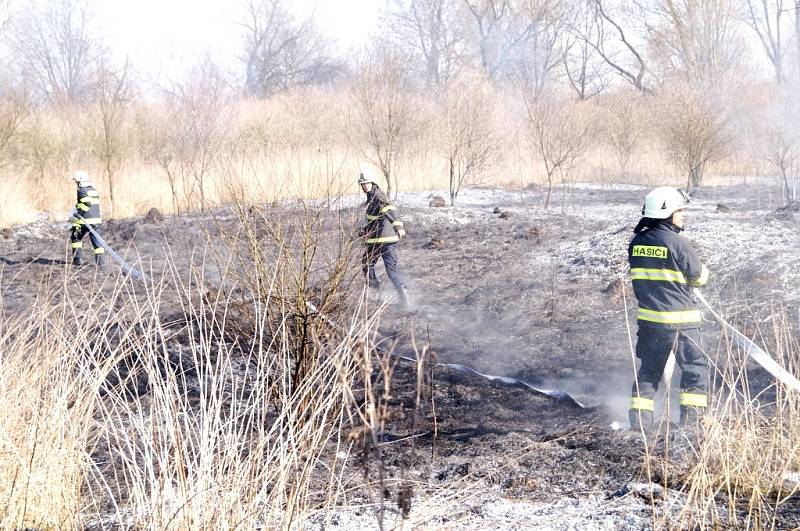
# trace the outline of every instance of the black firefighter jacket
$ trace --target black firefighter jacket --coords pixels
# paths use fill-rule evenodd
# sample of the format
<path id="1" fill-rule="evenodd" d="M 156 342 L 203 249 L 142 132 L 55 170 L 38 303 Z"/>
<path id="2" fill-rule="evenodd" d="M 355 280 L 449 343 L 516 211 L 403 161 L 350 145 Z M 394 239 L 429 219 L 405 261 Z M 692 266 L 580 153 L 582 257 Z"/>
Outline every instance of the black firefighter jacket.
<path id="1" fill-rule="evenodd" d="M 396 231 L 403 227 L 403 223 L 399 219 L 397 207 L 391 204 L 385 194 L 378 186 L 373 184 L 372 190 L 367 193 L 366 211 L 367 223 L 362 229 L 361 234 L 367 244 L 379 244 L 394 243 L 400 240 Z"/>
<path id="2" fill-rule="evenodd" d="M 709 277 L 709 272 L 688 240 L 678 233 L 679 229 L 668 222 L 662 222 L 636 235 L 630 243 L 628 251 L 631 278 L 638 305 L 637 319 L 640 326 L 648 326 L 678 328 L 697 328 L 700 324 L 702 317 L 692 293 L 692 288 L 705 285 Z"/>
<path id="3" fill-rule="evenodd" d="M 89 185 L 79 186 L 77 190 L 77 200 L 75 208 L 75 213 L 81 216 L 84 220 L 76 219 L 72 224 L 76 226 L 85 224 L 96 225 L 101 223 L 100 204 L 99 194 L 93 186 Z"/>

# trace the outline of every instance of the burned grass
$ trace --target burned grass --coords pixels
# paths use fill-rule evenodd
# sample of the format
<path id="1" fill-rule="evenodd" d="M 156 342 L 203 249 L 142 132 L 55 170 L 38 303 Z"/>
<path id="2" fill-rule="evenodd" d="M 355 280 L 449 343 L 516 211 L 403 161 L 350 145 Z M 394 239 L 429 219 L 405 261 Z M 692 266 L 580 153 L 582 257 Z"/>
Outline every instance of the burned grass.
<path id="1" fill-rule="evenodd" d="M 52 225 L 24 227 L 0 243 L 4 269 L 0 278 L 4 325 L 19 321 L 40 302 L 91 301 L 90 350 L 102 359 L 116 353 L 92 403 L 101 405 L 94 418 L 105 419 L 88 432 L 89 479 L 81 486 L 84 503 L 57 510 L 85 526 L 133 525 L 149 521 L 176 527 L 223 525 L 240 517 L 253 524 L 368 528 L 418 525 L 456 528 L 525 527 L 616 529 L 750 527 L 790 528 L 799 525 L 796 488 L 790 481 L 754 483 L 753 478 L 773 464 L 736 476 L 721 437 L 708 450 L 716 459 L 699 460 L 690 448 L 682 467 L 676 448 L 608 428 L 623 415 L 633 370 L 627 337 L 624 250 L 640 199 L 640 191 L 594 189 L 591 194 L 573 191 L 561 210 L 542 211 L 539 193 L 464 192 L 465 207 L 430 208 L 424 193 L 404 198 L 409 237 L 401 245 L 401 265 L 409 281 L 416 311 L 408 313 L 369 298 L 359 307 L 358 248 L 339 248 L 345 232 L 330 209 L 303 225 L 303 211 L 261 209 L 170 217 L 158 223 L 128 220 L 107 224 L 108 242 L 142 263 L 158 284 L 126 281 L 113 269 L 98 274 L 91 268 L 64 273 L 64 235 Z M 753 207 L 757 197 L 721 187 L 702 200 L 689 231 L 717 274 L 714 295 L 771 347 L 784 340 L 787 361 L 796 351 L 780 332 L 795 325 L 764 326 L 777 315 L 765 296 L 779 291 L 784 306 L 797 307 L 796 293 L 788 288 L 798 258 L 785 248 L 758 247 L 791 233 L 791 223 Z M 571 392 L 588 407 L 434 363 L 469 365 L 477 371 Z M 706 327 L 709 351 L 720 369 L 719 390 L 741 389 L 741 373 L 725 372 L 731 364 L 715 327 Z M 728 424 L 720 433 L 735 433 L 747 451 L 757 452 L 768 424 Z M 751 399 L 771 382 L 756 370 L 750 370 Z M 735 222 L 713 206 L 722 201 L 747 215 Z M 315 257 L 303 259 L 304 235 L 313 226 Z M 736 265 L 721 261 L 719 246 L 739 248 Z M 787 472 L 795 472 L 794 446 L 782 443 Z M 781 267 L 767 268 L 760 256 L 769 248 Z M 280 289 L 268 290 L 267 273 L 284 276 Z M 722 488 L 725 475 L 738 478 L 735 490 Z M 749 418 L 747 411 L 730 408 L 727 418 Z M 234 511 L 235 500 L 248 500 L 246 513 Z M 287 229 L 279 234 L 265 227 L 278 221 Z M 129 440 L 136 440 L 135 451 L 118 454 Z M 310 352 L 304 362 L 288 353 Z M 212 516 L 213 499 L 225 509 Z M 335 278 L 340 289 L 328 290 L 329 278 Z M 263 356 L 263 352 L 283 352 L 287 357 Z"/>

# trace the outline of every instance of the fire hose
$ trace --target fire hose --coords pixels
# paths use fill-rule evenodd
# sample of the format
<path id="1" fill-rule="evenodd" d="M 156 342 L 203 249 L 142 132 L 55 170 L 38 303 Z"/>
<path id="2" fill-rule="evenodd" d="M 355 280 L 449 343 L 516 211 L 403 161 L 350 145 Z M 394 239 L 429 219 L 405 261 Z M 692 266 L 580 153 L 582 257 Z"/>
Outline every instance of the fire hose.
<path id="1" fill-rule="evenodd" d="M 712 308 L 699 289 L 695 288 L 694 292 L 697 298 L 710 313 L 731 336 L 744 352 L 779 381 L 791 389 L 800 392 L 800 381 L 777 362 L 766 352 L 760 348 L 750 339 L 730 324 Z M 466 365 L 450 363 L 437 363 L 436 366 L 450 369 L 479 376 L 489 381 L 494 381 L 509 385 L 513 385 L 525 387 L 537 393 L 552 397 L 558 400 L 568 401 L 581 408 L 591 407 L 582 403 L 570 394 L 561 390 L 539 388 L 530 383 L 520 379 L 504 376 L 500 376 L 482 373 Z M 127 273 L 139 280 L 145 280 L 144 274 L 130 265 L 87 223 L 85 226 L 101 245 L 122 268 Z M 667 385 L 671 379 L 674 366 L 674 355 L 671 353 L 662 377 Z M 398 356 L 405 361 L 416 362 L 415 359 L 404 356 Z M 313 304 L 306 302 L 310 309 L 319 313 Z M 333 323 L 325 316 L 320 314 L 327 321 Z M 81 220 L 86 221 L 80 216 L 76 217 Z"/>
<path id="2" fill-rule="evenodd" d="M 487 381 L 496 382 L 511 386 L 517 386 L 526 388 L 536 393 L 547 396 L 559 401 L 565 402 L 582 409 L 590 409 L 597 406 L 583 403 L 566 391 L 555 389 L 549 389 L 538 387 L 524 380 L 505 376 L 500 376 L 482 373 L 473 368 L 466 365 L 453 363 L 445 363 L 435 362 L 434 367 L 445 368 L 481 377 Z M 329 324 L 337 328 L 342 329 L 339 325 L 323 314 L 310 302 L 306 301 L 306 304 L 310 310 L 316 313 Z M 388 354 L 396 357 L 401 360 L 413 363 L 417 363 L 418 359 L 400 355 L 392 352 L 384 351 Z"/>
<path id="3" fill-rule="evenodd" d="M 766 352 L 760 348 L 750 339 L 731 325 L 714 310 L 702 294 L 699 289 L 695 289 L 694 291 L 697 298 L 703 305 L 731 336 L 734 340 L 745 353 L 779 381 L 794 391 L 800 391 L 800 380 L 790 373 L 776 361 Z"/>
<path id="4" fill-rule="evenodd" d="M 800 380 L 786 370 L 765 351 L 759 347 L 750 339 L 734 327 L 716 312 L 700 291 L 695 287 L 694 292 L 696 297 L 709 312 L 731 336 L 744 352 L 779 381 L 794 391 L 800 391 Z M 671 352 L 662 375 L 662 383 L 669 388 L 675 363 L 675 355 Z M 611 426 L 615 431 L 627 426 L 620 422 L 612 422 Z"/>
<path id="5" fill-rule="evenodd" d="M 109 255 L 120 265 L 124 272 L 129 274 L 133 277 L 140 280 L 145 280 L 145 275 L 140 271 L 131 266 L 120 256 L 113 249 L 90 224 L 86 223 L 85 219 L 81 215 L 76 215 L 77 219 L 81 220 L 86 224 L 84 225 L 96 240 Z"/>

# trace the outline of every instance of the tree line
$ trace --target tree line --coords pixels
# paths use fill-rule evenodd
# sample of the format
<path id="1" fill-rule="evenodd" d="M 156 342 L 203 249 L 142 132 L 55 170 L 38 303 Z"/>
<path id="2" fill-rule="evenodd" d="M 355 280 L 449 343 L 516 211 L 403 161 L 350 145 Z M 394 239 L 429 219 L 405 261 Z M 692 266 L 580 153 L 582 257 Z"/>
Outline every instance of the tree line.
<path id="1" fill-rule="evenodd" d="M 97 21 L 84 0 L 36 0 L 14 7 L 6 0 L 0 34 L 5 60 L 0 85 L 0 162 L 16 175 L 43 182 L 58 169 L 88 157 L 103 177 L 112 205 L 117 201 L 117 185 L 133 159 L 154 166 L 169 186 L 175 211 L 183 205 L 206 206 L 210 183 L 232 168 L 231 158 L 280 145 L 286 124 L 256 124 L 232 110 L 248 103 L 263 108 L 310 91 L 322 91 L 337 102 L 342 114 L 335 122 L 338 152 L 371 163 L 382 173 L 391 192 L 404 187 L 403 174 L 413 160 L 437 155 L 435 167 L 455 203 L 462 185 L 492 177 L 517 152 L 536 165 L 530 177 L 544 179 L 549 194 L 589 153 L 600 148 L 614 156 L 620 177 L 635 175 L 635 154 L 653 141 L 691 187 L 701 185 L 706 169 L 746 143 L 754 164 L 778 175 L 784 203 L 795 200 L 798 154 L 797 107 L 791 94 L 800 87 L 800 0 L 386 0 L 379 24 L 360 51 L 345 53 L 319 29 L 313 16 L 297 16 L 288 0 L 247 0 L 236 24 L 242 40 L 238 56 L 223 60 L 204 57 L 155 86 L 103 42 Z M 319 124 L 305 116 L 291 125 L 300 128 L 295 144 L 313 150 Z M 63 121 L 68 115 L 83 125 L 78 132 Z"/>

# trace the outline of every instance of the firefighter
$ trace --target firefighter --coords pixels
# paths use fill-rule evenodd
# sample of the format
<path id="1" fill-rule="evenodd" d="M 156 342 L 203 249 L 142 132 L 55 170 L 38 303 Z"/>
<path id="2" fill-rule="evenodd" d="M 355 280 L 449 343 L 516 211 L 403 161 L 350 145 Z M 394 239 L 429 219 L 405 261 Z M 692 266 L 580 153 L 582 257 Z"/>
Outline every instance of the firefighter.
<path id="1" fill-rule="evenodd" d="M 380 289 L 380 283 L 376 277 L 375 266 L 379 258 L 383 259 L 387 275 L 397 291 L 402 308 L 408 308 L 409 302 L 405 282 L 402 274 L 399 269 L 397 257 L 397 242 L 406 235 L 402 222 L 399 218 L 396 206 L 392 205 L 375 180 L 362 171 L 358 179 L 358 183 L 366 194 L 366 213 L 367 223 L 361 227 L 359 232 L 364 241 L 365 247 L 362 262 L 364 275 L 369 286 L 376 289 Z"/>
<path id="2" fill-rule="evenodd" d="M 700 330 L 701 314 L 692 295 L 692 288 L 706 285 L 710 273 L 688 240 L 680 234 L 684 228 L 685 210 L 689 203 L 689 197 L 683 191 L 670 187 L 659 187 L 647 194 L 642 212 L 644 217 L 638 223 L 628 249 L 631 279 L 638 304 L 637 320 L 638 324 L 636 355 L 640 360 L 640 366 L 633 386 L 629 414 L 632 430 L 648 430 L 652 427 L 655 395 L 670 353 L 674 352 L 676 360 L 682 371 L 680 386 L 680 419 L 683 426 L 696 425 L 708 405 L 708 367 L 703 348 Z"/>
<path id="3" fill-rule="evenodd" d="M 95 232 L 100 233 L 100 225 L 102 221 L 100 211 L 100 200 L 99 195 L 93 185 L 89 175 L 86 171 L 81 170 L 73 173 L 71 177 L 77 186 L 77 201 L 73 212 L 70 218 L 71 227 L 70 236 L 70 246 L 72 250 L 72 265 L 80 266 L 84 264 L 81 251 L 83 246 L 82 240 L 89 233 L 94 252 L 95 264 L 103 267 L 105 250 L 96 236 L 89 231 L 87 225 L 91 227 Z"/>

